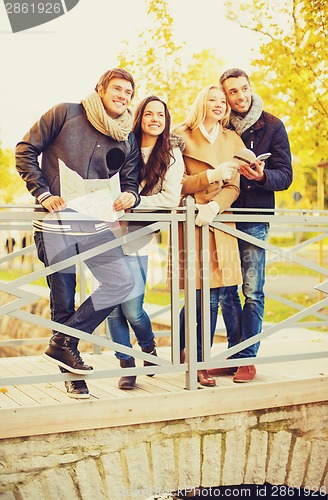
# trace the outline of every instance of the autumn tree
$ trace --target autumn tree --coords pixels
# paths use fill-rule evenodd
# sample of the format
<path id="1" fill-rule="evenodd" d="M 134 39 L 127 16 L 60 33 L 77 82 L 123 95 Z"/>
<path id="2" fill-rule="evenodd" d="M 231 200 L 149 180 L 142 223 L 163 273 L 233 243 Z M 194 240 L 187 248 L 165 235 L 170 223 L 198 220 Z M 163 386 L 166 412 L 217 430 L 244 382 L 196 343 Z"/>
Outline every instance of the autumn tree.
<path id="1" fill-rule="evenodd" d="M 222 64 L 222 60 L 210 49 L 205 49 L 191 56 L 186 56 L 184 43 L 179 44 L 175 41 L 174 30 L 174 21 L 168 10 L 167 2 L 163 0 L 146 0 L 149 23 L 149 29 L 138 34 L 136 40 L 131 39 L 122 41 L 122 48 L 118 57 L 118 65 L 127 69 L 134 75 L 137 83 L 137 90 L 136 101 L 148 95 L 157 95 L 167 101 L 174 124 L 180 123 L 185 117 L 194 99 L 201 87 L 211 82 L 218 83 L 219 74 L 219 68 Z"/>
<path id="2" fill-rule="evenodd" d="M 230 0 L 226 2 L 228 8 L 229 18 L 238 22 L 242 28 L 259 32 L 263 37 L 263 42 L 260 47 L 259 56 L 253 60 L 254 70 L 251 75 L 253 87 L 263 98 L 266 109 L 281 118 L 287 126 L 294 160 L 294 180 L 292 189 L 302 192 L 303 197 L 302 204 L 316 207 L 316 169 L 319 162 L 327 158 L 328 120 L 328 63 L 327 59 L 328 47 L 327 37 L 328 3 L 324 0 L 277 0 L 270 2 L 262 0 Z"/>
<path id="3" fill-rule="evenodd" d="M 209 84 L 219 84 L 219 77 L 223 70 L 223 60 L 216 54 L 214 49 L 204 49 L 199 52 L 194 54 L 187 65 L 182 74 L 182 79 L 183 89 L 181 89 L 176 97 L 174 117 L 176 123 L 182 122 L 185 118 L 196 96 L 201 88 Z"/>
<path id="4" fill-rule="evenodd" d="M 122 43 L 122 48 L 118 56 L 118 62 L 119 66 L 124 67 L 133 74 L 137 82 L 137 99 L 141 99 L 147 95 L 154 94 L 164 99 L 170 104 L 174 98 L 175 88 L 180 87 L 181 79 L 181 70 L 182 66 L 181 55 L 183 45 L 175 43 L 173 32 L 173 19 L 168 10 L 167 4 L 165 0 L 147 0 L 147 15 L 149 19 L 149 29 L 138 34 L 137 40 L 124 40 Z"/>
<path id="5" fill-rule="evenodd" d="M 0 203 L 3 204 L 11 203 L 16 201 L 18 196 L 20 196 L 26 190 L 23 182 L 20 178 L 15 168 L 14 163 L 14 155 L 12 150 L 2 148 L 0 142 Z"/>

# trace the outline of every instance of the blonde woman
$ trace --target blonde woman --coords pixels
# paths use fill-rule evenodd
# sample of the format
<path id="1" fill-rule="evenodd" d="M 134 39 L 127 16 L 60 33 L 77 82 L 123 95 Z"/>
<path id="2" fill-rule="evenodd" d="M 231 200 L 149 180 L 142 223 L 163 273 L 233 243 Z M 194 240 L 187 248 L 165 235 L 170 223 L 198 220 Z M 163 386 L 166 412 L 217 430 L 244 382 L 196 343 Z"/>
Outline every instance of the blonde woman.
<path id="1" fill-rule="evenodd" d="M 194 197 L 198 211 L 195 222 L 197 226 L 211 223 L 216 215 L 227 210 L 239 195 L 239 174 L 237 170 L 237 165 L 232 159 L 234 154 L 244 147 L 242 140 L 235 132 L 226 128 L 229 122 L 230 109 L 223 91 L 218 85 L 208 85 L 199 92 L 186 119 L 182 125 L 176 127 L 175 132 L 181 136 L 186 144 L 183 154 L 185 169 L 182 188 L 182 195 L 190 195 Z M 210 329 L 211 335 L 210 342 L 212 346 L 217 321 L 220 287 L 241 284 L 241 273 L 237 239 L 223 232 L 211 227 L 210 236 Z M 196 261 L 197 277 L 196 306 L 197 322 L 197 362 L 202 361 L 201 321 L 201 311 L 200 290 L 201 286 L 200 267 L 200 230 L 196 227 L 197 263 Z M 185 334 L 185 312 L 183 307 L 180 314 L 180 338 L 181 362 L 184 362 Z M 198 380 L 202 386 L 216 386 L 215 379 L 205 370 L 198 370 Z M 184 252 L 180 251 L 181 261 L 180 269 L 183 269 Z M 180 240 L 181 248 L 184 244 Z M 180 282 L 184 286 L 182 278 Z"/>

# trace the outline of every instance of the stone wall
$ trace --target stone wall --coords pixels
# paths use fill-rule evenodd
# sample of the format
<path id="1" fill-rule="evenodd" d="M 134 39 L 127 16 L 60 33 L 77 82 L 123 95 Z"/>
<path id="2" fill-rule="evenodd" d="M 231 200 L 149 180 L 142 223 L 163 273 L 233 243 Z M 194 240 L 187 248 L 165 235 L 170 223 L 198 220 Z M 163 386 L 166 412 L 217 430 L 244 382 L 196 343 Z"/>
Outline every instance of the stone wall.
<path id="1" fill-rule="evenodd" d="M 79 432 L 2 440 L 0 444 L 0 500 L 56 500 L 60 499 L 115 500 L 145 499 L 158 492 L 164 493 L 184 488 L 205 487 L 225 485 L 270 483 L 295 487 L 308 487 L 314 491 L 328 489 L 328 403 L 316 403 L 275 409 L 237 413 L 207 417 Z"/>

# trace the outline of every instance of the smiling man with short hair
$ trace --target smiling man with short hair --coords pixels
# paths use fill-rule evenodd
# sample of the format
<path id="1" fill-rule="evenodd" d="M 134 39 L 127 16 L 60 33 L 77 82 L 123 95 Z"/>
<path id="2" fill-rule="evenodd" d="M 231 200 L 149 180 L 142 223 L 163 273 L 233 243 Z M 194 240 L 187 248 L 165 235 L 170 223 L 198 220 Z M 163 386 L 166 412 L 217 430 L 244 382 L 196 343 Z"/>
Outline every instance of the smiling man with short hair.
<path id="1" fill-rule="evenodd" d="M 272 209 L 276 206 L 274 192 L 288 189 L 292 181 L 291 153 L 286 129 L 282 121 L 273 115 L 263 110 L 262 99 L 252 91 L 249 78 L 245 71 L 233 67 L 222 74 L 219 79 L 231 108 L 230 123 L 232 127 L 242 139 L 246 147 L 254 152 L 257 157 L 263 153 L 272 153 L 265 162 L 257 161 L 250 166 L 244 164 L 240 169 L 240 195 L 231 207 L 256 209 L 256 214 L 266 213 L 261 209 Z M 244 306 L 241 305 L 237 286 L 222 287 L 220 291 L 220 303 L 226 327 L 229 348 L 260 333 L 262 329 L 264 306 L 265 261 L 266 253 L 264 249 L 240 239 L 238 241 L 242 267 L 243 279 L 242 292 L 245 298 Z M 233 374 L 233 382 L 248 382 L 254 379 L 256 372 L 255 366 L 251 364 L 246 366 L 213 369 L 208 371 L 214 376 Z M 236 222 L 237 229 L 264 241 L 268 238 L 269 222 Z M 260 343 L 256 342 L 231 358 L 251 358 L 257 355 Z"/>
<path id="2" fill-rule="evenodd" d="M 66 210 L 66 200 L 61 195 L 59 168 L 59 159 L 84 179 L 108 179 L 118 172 L 120 176 L 121 195 L 114 201 L 113 208 L 118 211 L 137 206 L 140 200 L 138 192 L 140 152 L 132 128 L 132 114 L 128 107 L 134 94 L 135 86 L 132 75 L 122 68 L 115 68 L 102 75 L 94 91 L 79 103 L 61 103 L 45 113 L 16 146 L 16 167 L 31 194 L 50 213 Z M 50 290 L 51 320 L 90 334 L 106 318 L 116 305 L 124 301 L 134 286 L 134 280 L 120 246 L 87 259 L 85 263 L 99 283 L 99 287 L 75 310 L 76 275 L 74 266 L 49 274 L 47 280 Z M 47 266 L 92 249 L 115 239 L 112 224 L 100 220 L 60 220 L 52 215 L 34 223 L 35 239 L 39 259 Z M 78 374 L 88 373 L 93 368 L 85 364 L 78 350 L 78 339 L 55 330 L 44 355 L 63 370 Z M 68 396 L 76 398 L 86 398 L 90 396 L 85 380 L 65 381 Z M 42 161 L 39 165 L 39 157 L 42 152 Z"/>

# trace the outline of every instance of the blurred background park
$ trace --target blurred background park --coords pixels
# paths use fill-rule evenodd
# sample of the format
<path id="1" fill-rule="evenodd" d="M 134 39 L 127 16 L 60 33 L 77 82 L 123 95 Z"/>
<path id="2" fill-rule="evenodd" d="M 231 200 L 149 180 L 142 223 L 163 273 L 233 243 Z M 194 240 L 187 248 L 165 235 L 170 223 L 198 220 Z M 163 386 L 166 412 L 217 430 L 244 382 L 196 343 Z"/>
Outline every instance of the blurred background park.
<path id="1" fill-rule="evenodd" d="M 2 75 L 0 81 L 0 199 L 2 203 L 17 202 L 26 192 L 15 171 L 13 153 L 14 146 L 39 116 L 56 103 L 69 101 L 77 102 L 91 92 L 100 75 L 112 66 L 123 66 L 132 72 L 137 82 L 135 104 L 146 95 L 157 94 L 167 100 L 174 124 L 182 121 L 199 89 L 210 82 L 216 83 L 221 73 L 229 67 L 241 67 L 250 73 L 253 90 L 262 97 L 265 109 L 281 118 L 287 127 L 293 156 L 294 180 L 288 191 L 277 194 L 277 207 L 294 208 L 298 205 L 307 208 L 317 208 L 317 165 L 327 159 L 328 115 L 328 37 L 327 31 L 328 5 L 325 0 L 190 0 L 127 0 L 122 4 L 105 0 L 80 0 L 79 4 L 66 15 L 32 30 L 14 34 L 9 33 L 4 11 L 0 13 L 0 39 L 2 46 Z M 300 193 L 301 199 L 295 199 L 294 192 Z"/>
<path id="2" fill-rule="evenodd" d="M 0 33 L 2 72 L 0 87 L 0 204 L 19 203 L 34 203 L 14 167 L 14 146 L 40 115 L 59 102 L 78 102 L 93 90 L 100 75 L 113 66 L 126 67 L 134 76 L 138 87 L 133 105 L 147 95 L 154 94 L 167 100 L 174 125 L 182 121 L 200 88 L 209 83 L 217 83 L 222 72 L 231 67 L 240 67 L 249 73 L 254 91 L 262 97 L 265 109 L 282 119 L 288 131 L 293 158 L 294 180 L 288 191 L 276 193 L 276 206 L 281 209 L 317 210 L 327 208 L 328 169 L 321 167 L 327 163 L 328 109 L 328 26 L 328 3 L 324 0 L 136 0 L 127 0 L 123 3 L 104 0 L 80 0 L 77 6 L 65 15 L 45 25 L 16 34 L 10 32 L 3 4 L 0 8 Z M 274 274 L 289 281 L 292 275 L 300 284 L 308 275 L 318 282 L 316 272 L 289 262 L 273 262 Z M 0 280 L 11 280 L 40 263 L 21 258 L 10 265 L 0 265 Z M 169 294 L 163 279 L 147 291 L 146 302 L 158 304 L 169 304 Z M 292 308 L 267 300 L 265 321 L 279 321 L 290 314 Z M 31 242 L 30 235 L 15 233 L 3 234 L 0 256 L 10 251 L 10 238 L 14 238 L 15 250 Z M 301 289 L 286 289 L 286 297 L 293 303 L 309 303 L 317 299 L 312 287 L 307 287 L 307 294 Z M 291 231 L 282 234 L 271 232 L 271 243 L 287 247 L 301 241 L 304 235 Z M 327 238 L 319 254 L 318 245 L 307 247 L 301 252 L 304 257 L 327 265 Z M 165 268 L 165 258 L 159 266 Z"/>

